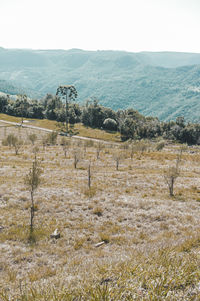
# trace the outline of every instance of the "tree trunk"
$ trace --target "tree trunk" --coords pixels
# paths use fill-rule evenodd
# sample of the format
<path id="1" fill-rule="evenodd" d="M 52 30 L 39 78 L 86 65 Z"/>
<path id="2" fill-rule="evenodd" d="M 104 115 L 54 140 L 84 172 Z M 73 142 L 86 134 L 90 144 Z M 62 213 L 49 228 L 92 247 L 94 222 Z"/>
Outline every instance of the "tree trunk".
<path id="1" fill-rule="evenodd" d="M 171 196 L 175 195 L 173 193 L 174 179 L 175 178 L 172 178 L 170 184 L 169 188 L 170 192 L 170 196 Z"/>
<path id="2" fill-rule="evenodd" d="M 91 185 L 91 174 L 90 165 L 89 163 L 88 170 L 88 186 L 90 189 Z"/>
<path id="3" fill-rule="evenodd" d="M 69 126 L 68 128 L 69 118 L 68 113 L 69 109 L 68 96 L 68 91 L 67 89 L 66 96 L 66 131 L 68 134 Z"/>
<path id="4" fill-rule="evenodd" d="M 116 159 L 116 169 L 118 172 L 119 165 L 119 161 L 120 160 Z"/>
<path id="5" fill-rule="evenodd" d="M 34 202 L 33 195 L 33 191 L 31 191 L 31 209 L 30 224 L 30 231 L 33 232 L 33 226 L 34 212 Z"/>

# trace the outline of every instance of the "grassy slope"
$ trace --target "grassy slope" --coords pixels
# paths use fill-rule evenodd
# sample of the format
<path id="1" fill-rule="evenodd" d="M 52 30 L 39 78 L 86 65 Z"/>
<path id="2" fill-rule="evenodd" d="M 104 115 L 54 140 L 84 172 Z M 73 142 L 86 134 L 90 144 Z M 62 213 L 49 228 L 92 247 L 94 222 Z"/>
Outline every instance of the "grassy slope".
<path id="1" fill-rule="evenodd" d="M 79 136 L 97 139 L 108 141 L 119 142 L 121 141 L 120 136 L 121 135 L 117 132 L 112 133 L 102 130 L 89 128 L 80 123 L 79 124 L 75 124 L 74 129 L 74 130 Z M 31 125 L 41 127 L 48 129 L 54 130 L 58 130 L 57 122 L 55 121 L 44 119 L 28 119 L 24 118 L 24 120 L 28 120 L 33 121 L 28 124 Z M 14 122 L 21 122 L 21 118 L 4 114 L 0 114 L 0 119 L 2 120 Z"/>
<path id="2" fill-rule="evenodd" d="M 167 188 L 163 175 L 163 170 L 175 164 L 178 148 L 174 145 L 167 146 L 160 152 L 156 152 L 154 144 L 149 144 L 149 151 L 142 154 L 139 149 L 135 149 L 133 159 L 129 158 L 131 149 L 107 144 L 101 151 L 99 160 L 96 156 L 96 146 L 70 138 L 66 159 L 61 145 L 51 146 L 43 149 L 41 139 L 44 133 L 36 130 L 8 127 L 6 134 L 13 133 L 27 141 L 17 157 L 13 150 L 1 145 L 0 212 L 0 291 L 0 301 L 14 300 L 67 300 L 170 300 L 198 300 L 200 279 L 199 269 L 200 263 L 199 208 L 200 204 L 199 189 L 199 168 L 196 163 L 200 160 L 200 151 L 198 147 L 184 151 L 181 166 L 181 176 L 175 181 L 175 197 L 169 197 Z M 37 133 L 38 156 L 43 169 L 42 182 L 35 196 L 36 207 L 35 226 L 36 244 L 30 245 L 27 240 L 30 210 L 30 194 L 22 178 L 28 173 L 34 156 L 31 146 L 27 139 L 28 135 L 33 132 Z M 87 185 L 87 169 L 89 160 L 91 162 L 92 186 L 89 192 Z M 74 150 L 80 151 L 81 157 L 77 170 L 73 168 Z M 61 238 L 55 241 L 49 238 L 56 227 L 61 233 Z M 118 172 L 115 168 L 115 160 L 116 152 L 122 153 Z M 108 242 L 97 249 L 94 245 L 103 240 Z M 5 131 L 0 128 L 0 140 L 4 138 Z"/>

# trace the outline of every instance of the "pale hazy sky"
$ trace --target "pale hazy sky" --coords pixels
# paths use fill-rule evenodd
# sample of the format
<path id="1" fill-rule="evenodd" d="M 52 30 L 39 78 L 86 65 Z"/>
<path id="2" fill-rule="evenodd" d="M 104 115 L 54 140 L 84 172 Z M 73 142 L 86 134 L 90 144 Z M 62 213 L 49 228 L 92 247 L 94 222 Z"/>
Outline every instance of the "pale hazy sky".
<path id="1" fill-rule="evenodd" d="M 200 52 L 200 0 L 0 0 L 0 46 L 7 48 L 59 49 L 81 48 L 87 50 L 123 50 L 135 52 L 142 51 L 167 51 Z"/>

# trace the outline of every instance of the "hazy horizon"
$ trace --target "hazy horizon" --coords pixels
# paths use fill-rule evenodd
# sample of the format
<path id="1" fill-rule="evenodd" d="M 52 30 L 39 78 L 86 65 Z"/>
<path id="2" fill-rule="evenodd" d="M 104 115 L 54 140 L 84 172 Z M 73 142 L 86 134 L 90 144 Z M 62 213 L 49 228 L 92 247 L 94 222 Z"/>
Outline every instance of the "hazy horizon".
<path id="1" fill-rule="evenodd" d="M 18 48 L 14 47 L 8 48 L 0 45 L 0 49 L 1 48 L 8 50 L 22 50 L 39 51 L 71 51 L 76 50 L 93 52 L 98 51 L 102 51 L 102 52 L 106 51 L 115 52 L 119 52 L 136 53 L 174 53 L 191 54 L 200 54 L 200 52 L 195 52 L 177 51 L 170 50 L 154 51 L 148 51 L 144 50 L 138 51 L 132 51 L 116 49 L 99 49 L 95 50 L 76 48 L 71 48 L 67 49 L 61 48 L 24 48 Z"/>

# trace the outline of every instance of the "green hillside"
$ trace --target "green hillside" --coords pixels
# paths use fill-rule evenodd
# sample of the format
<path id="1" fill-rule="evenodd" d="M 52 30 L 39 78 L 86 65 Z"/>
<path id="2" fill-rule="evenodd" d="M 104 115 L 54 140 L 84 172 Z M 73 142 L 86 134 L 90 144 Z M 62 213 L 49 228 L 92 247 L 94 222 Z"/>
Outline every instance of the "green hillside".
<path id="1" fill-rule="evenodd" d="M 144 52 L 138 53 L 131 53 L 120 51 L 85 51 L 78 49 L 74 49 L 66 51 L 62 50 L 19 50 L 15 49 L 9 50 L 0 48 L 0 79 L 8 81 L 8 85 L 6 93 L 12 93 L 12 89 L 9 85 L 24 87 L 23 89 L 29 96 L 37 98 L 42 97 L 47 93 L 55 93 L 58 85 L 65 84 L 72 84 L 76 86 L 79 96 L 77 100 L 81 102 L 90 97 L 96 97 L 104 106 L 108 106 L 114 109 L 133 107 L 145 115 L 150 115 L 157 116 L 162 120 L 167 120 L 174 119 L 178 116 L 182 115 L 189 121 L 198 122 L 200 119 L 198 112 L 200 111 L 200 81 L 199 77 L 200 73 L 200 54 L 163 52 L 159 53 Z"/>

